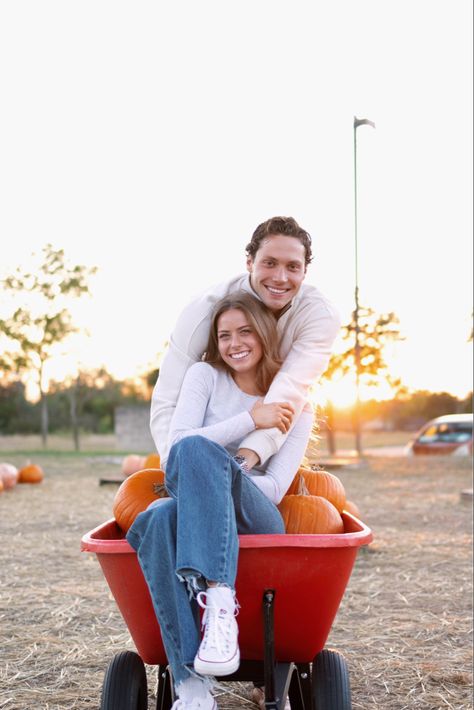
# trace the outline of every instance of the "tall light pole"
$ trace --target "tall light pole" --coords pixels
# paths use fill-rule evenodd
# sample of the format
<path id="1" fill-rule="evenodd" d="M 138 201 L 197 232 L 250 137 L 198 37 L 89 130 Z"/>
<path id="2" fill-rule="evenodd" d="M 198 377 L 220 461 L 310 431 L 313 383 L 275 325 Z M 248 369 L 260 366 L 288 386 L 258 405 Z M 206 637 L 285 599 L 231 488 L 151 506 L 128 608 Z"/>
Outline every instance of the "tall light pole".
<path id="1" fill-rule="evenodd" d="M 353 131 L 354 157 L 354 222 L 355 244 L 355 305 L 354 316 L 355 338 L 355 348 L 354 353 L 355 357 L 356 377 L 356 398 L 354 423 L 355 427 L 356 450 L 359 457 L 362 453 L 361 433 L 360 418 L 360 382 L 361 368 L 360 345 L 359 308 L 359 285 L 358 262 L 358 229 L 357 196 L 357 143 L 356 138 L 357 128 L 362 125 L 369 125 L 375 129 L 375 124 L 371 121 L 367 119 L 359 119 L 354 116 Z"/>

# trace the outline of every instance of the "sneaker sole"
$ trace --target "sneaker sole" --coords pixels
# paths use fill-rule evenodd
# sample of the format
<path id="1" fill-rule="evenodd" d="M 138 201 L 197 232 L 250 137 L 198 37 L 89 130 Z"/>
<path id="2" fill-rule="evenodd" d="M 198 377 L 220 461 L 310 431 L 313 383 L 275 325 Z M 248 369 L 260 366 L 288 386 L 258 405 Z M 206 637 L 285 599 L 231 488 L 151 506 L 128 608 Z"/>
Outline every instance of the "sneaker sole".
<path id="1" fill-rule="evenodd" d="M 235 656 L 227 661 L 223 662 L 207 662 L 201 659 L 197 655 L 194 661 L 194 670 L 201 675 L 206 675 L 217 676 L 215 677 L 230 675 L 238 670 L 240 663 L 240 654 L 238 650 Z"/>

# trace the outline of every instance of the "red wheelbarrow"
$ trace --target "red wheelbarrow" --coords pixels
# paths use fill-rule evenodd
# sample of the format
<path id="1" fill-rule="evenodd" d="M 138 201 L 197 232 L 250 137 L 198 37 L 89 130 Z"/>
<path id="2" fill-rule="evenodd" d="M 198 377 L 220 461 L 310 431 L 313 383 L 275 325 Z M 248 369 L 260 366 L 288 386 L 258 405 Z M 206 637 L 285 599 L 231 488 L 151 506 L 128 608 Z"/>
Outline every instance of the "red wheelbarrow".
<path id="1" fill-rule="evenodd" d="M 359 547 L 372 541 L 372 531 L 350 513 L 342 513 L 345 533 L 333 535 L 248 535 L 239 537 L 240 546 L 236 590 L 240 605 L 239 622 L 239 643 L 242 661 L 239 670 L 230 676 L 222 677 L 219 681 L 252 681 L 265 686 L 265 704 L 268 709 L 282 710 L 288 696 L 292 710 L 351 710 L 349 674 L 344 657 L 339 652 L 323 649 L 350 576 Z M 96 553 L 106 579 L 139 653 L 127 651 L 115 655 L 106 671 L 101 700 L 101 710 L 146 710 L 148 706 L 145 664 L 158 665 L 157 710 L 169 710 L 174 699 L 173 684 L 148 588 L 135 553 L 113 519 L 84 535 L 81 546 L 83 551 Z"/>

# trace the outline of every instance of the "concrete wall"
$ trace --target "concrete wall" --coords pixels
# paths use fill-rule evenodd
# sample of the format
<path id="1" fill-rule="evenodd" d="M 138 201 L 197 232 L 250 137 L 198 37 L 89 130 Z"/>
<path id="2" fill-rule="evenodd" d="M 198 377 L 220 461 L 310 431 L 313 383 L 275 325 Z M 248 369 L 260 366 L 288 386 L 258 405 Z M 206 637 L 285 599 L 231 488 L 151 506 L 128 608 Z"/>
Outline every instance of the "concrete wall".
<path id="1" fill-rule="evenodd" d="M 142 453 L 147 454 L 155 451 L 156 449 L 150 433 L 149 424 L 150 409 L 149 405 L 137 405 L 133 406 L 123 406 L 115 408 L 115 432 L 116 448 L 121 451 L 127 451 L 131 453 Z"/>

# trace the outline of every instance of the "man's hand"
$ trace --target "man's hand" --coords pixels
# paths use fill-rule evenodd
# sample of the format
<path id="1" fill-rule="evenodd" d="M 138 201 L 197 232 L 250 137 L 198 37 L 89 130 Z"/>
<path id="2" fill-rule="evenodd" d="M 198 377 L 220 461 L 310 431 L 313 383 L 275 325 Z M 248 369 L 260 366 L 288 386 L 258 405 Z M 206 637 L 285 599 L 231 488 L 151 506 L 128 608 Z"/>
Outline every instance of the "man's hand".
<path id="1" fill-rule="evenodd" d="M 249 470 L 255 467 L 260 461 L 258 455 L 252 450 L 245 448 L 241 448 L 237 450 L 237 455 L 243 456 L 246 460 L 248 465 Z"/>
<path id="2" fill-rule="evenodd" d="M 287 433 L 291 426 L 294 414 L 294 410 L 291 404 L 287 402 L 276 402 L 267 404 L 263 404 L 263 400 L 258 400 L 250 411 L 250 413 L 255 423 L 257 429 L 277 427 L 283 434 Z"/>

